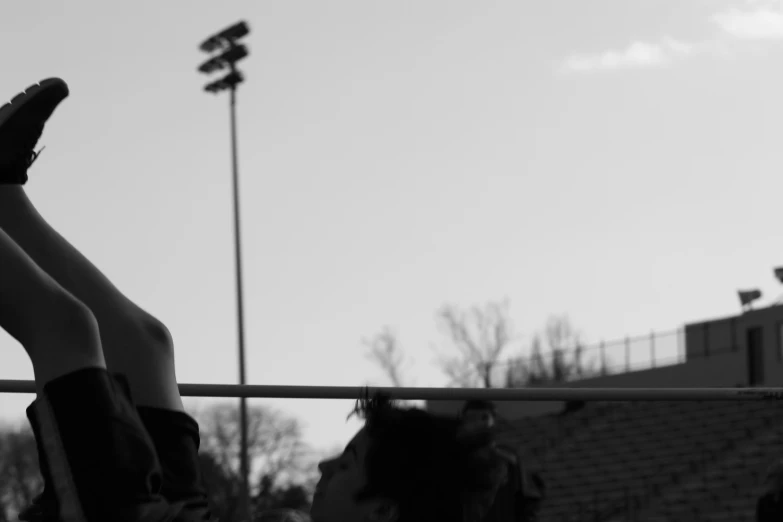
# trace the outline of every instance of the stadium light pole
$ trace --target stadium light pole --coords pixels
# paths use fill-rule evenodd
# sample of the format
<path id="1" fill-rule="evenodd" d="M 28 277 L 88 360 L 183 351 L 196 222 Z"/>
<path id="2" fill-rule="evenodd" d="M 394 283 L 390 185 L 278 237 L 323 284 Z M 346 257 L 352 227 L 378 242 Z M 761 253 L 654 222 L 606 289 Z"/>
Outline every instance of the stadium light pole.
<path id="1" fill-rule="evenodd" d="M 241 246 L 237 148 L 236 113 L 236 94 L 237 86 L 244 81 L 244 77 L 235 65 L 238 61 L 248 56 L 248 49 L 237 41 L 250 33 L 246 22 L 242 21 L 208 38 L 198 47 L 205 53 L 221 53 L 211 57 L 198 68 L 199 72 L 206 74 L 228 69 L 228 74 L 222 78 L 205 85 L 205 91 L 215 94 L 226 90 L 230 91 L 230 108 L 233 186 L 234 224 L 238 326 L 239 375 L 240 385 L 246 385 L 244 334 L 244 318 L 242 284 Z M 240 449 L 241 453 L 240 461 L 243 486 L 241 511 L 248 522 L 252 520 L 250 494 L 246 397 L 240 397 L 240 426 L 241 436 Z"/>

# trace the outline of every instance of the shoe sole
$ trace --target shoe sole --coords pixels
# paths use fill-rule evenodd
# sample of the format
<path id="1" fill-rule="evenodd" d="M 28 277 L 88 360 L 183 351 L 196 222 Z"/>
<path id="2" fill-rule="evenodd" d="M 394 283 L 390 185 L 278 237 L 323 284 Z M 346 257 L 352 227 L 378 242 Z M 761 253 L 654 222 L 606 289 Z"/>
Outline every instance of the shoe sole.
<path id="1" fill-rule="evenodd" d="M 57 102 L 58 104 L 69 95 L 69 90 L 67 85 L 61 78 L 49 78 L 32 85 L 12 98 L 11 101 L 5 104 L 0 107 L 0 128 L 22 108 L 28 100 L 30 100 L 51 89 L 63 89 L 62 98 Z"/>

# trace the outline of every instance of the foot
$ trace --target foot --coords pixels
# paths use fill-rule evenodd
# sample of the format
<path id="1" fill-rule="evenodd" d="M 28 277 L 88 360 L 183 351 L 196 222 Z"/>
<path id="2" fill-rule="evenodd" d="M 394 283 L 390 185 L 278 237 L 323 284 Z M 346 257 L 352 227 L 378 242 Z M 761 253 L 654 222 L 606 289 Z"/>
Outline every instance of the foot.
<path id="1" fill-rule="evenodd" d="M 24 184 L 27 180 L 27 171 L 40 153 L 34 150 L 42 134 L 45 124 L 56 108 L 69 94 L 67 84 L 59 78 L 50 78 L 33 85 L 17 95 L 8 103 L 0 107 L 0 184 Z"/>

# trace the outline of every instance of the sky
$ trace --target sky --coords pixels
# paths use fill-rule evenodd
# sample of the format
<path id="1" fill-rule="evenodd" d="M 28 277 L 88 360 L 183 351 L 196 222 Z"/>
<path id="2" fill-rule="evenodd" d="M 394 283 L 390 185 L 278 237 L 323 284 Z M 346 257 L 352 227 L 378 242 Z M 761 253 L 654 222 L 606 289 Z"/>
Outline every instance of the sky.
<path id="1" fill-rule="evenodd" d="M 72 93 L 52 118 L 40 143 L 47 148 L 31 171 L 28 193 L 43 215 L 137 303 L 163 321 L 174 335 L 179 382 L 236 383 L 238 376 L 228 98 L 202 91 L 208 79 L 195 70 L 206 57 L 197 48 L 206 37 L 240 20 L 248 21 L 250 55 L 240 66 L 247 79 L 237 94 L 248 382 L 252 384 L 388 385 L 383 373 L 366 358 L 362 340 L 389 324 L 409 359 L 407 384 L 444 387 L 448 381 L 437 366 L 435 350 L 447 350 L 434 313 L 444 303 L 464 307 L 508 298 L 521 352 L 551 314 L 567 314 L 589 342 L 678 328 L 685 323 L 739 313 L 738 288 L 760 288 L 768 304 L 783 293 L 771 270 L 783 264 L 780 245 L 783 96 L 783 1 L 693 0 L 563 2 L 463 1 L 142 1 L 130 2 L 15 0 L 0 20 L 0 46 L 4 49 L 0 96 L 8 99 L 32 83 L 54 75 L 67 80 Z M 329 400 L 256 400 L 300 418 L 307 442 L 327 449 L 345 443 L 360 423 L 344 420 L 353 403 Z M 0 379 L 33 379 L 32 367 L 20 345 L 0 335 Z M 0 420 L 21 420 L 32 396 L 0 394 Z M 209 403 L 189 398 L 189 409 Z"/>

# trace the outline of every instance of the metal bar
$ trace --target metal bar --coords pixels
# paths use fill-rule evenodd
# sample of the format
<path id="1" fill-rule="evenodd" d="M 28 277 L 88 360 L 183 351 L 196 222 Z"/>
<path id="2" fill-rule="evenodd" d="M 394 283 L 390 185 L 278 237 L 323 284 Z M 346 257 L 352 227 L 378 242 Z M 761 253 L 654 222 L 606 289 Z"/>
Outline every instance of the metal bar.
<path id="1" fill-rule="evenodd" d="M 226 397 L 311 399 L 337 399 L 354 400 L 379 392 L 387 394 L 393 399 L 404 400 L 462 400 L 481 399 L 495 401 L 567 401 L 571 400 L 592 401 L 742 401 L 751 400 L 783 400 L 783 388 L 529 388 L 507 389 L 465 388 L 385 387 L 269 385 L 184 384 L 179 384 L 181 396 L 204 397 Z M 21 380 L 0 380 L 0 393 L 18 393 L 35 394 L 34 381 Z"/>

